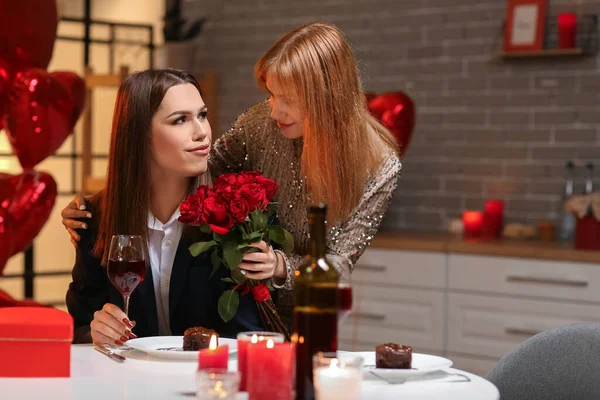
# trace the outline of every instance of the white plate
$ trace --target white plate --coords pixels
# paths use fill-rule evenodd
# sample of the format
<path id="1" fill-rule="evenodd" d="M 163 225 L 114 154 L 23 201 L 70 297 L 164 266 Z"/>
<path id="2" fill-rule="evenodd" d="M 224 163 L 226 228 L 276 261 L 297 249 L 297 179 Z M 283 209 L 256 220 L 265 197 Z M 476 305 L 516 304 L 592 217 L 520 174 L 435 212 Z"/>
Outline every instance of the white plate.
<path id="1" fill-rule="evenodd" d="M 452 366 L 453 362 L 450 360 L 445 358 L 432 355 L 417 353 L 412 353 L 412 369 L 391 369 L 375 368 L 376 356 L 375 352 L 344 352 L 340 351 L 339 353 L 345 353 L 360 356 L 364 359 L 364 373 L 369 375 L 373 372 L 383 378 L 393 379 L 396 378 L 405 378 L 422 375 Z"/>
<path id="2" fill-rule="evenodd" d="M 133 339 L 128 340 L 126 344 L 127 346 L 145 353 L 154 357 L 181 360 L 190 361 L 198 361 L 198 351 L 182 351 L 183 336 L 160 336 L 158 337 L 149 337 Z M 219 346 L 228 345 L 230 355 L 237 353 L 237 339 L 218 338 Z"/>

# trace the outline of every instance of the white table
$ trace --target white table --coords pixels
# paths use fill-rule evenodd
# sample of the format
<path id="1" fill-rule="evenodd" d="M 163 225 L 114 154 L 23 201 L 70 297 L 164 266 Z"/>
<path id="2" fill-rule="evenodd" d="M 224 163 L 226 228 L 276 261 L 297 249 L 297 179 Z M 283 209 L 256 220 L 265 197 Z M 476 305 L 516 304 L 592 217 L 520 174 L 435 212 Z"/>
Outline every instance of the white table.
<path id="1" fill-rule="evenodd" d="M 195 362 L 180 362 L 152 359 L 142 353 L 131 351 L 123 353 L 129 357 L 124 363 L 120 364 L 97 352 L 89 345 L 74 345 L 72 349 L 71 378 L 0 378 L 0 399 L 5 400 L 37 400 L 41 399 L 82 400 L 110 400 L 195 399 Z M 382 381 L 363 380 L 360 399 L 394 400 L 421 399 L 499 400 L 499 393 L 495 386 L 481 377 L 459 370 L 449 368 L 445 370 L 449 375 L 459 373 L 469 377 L 470 382 L 447 382 L 458 377 L 453 376 L 432 380 L 407 381 L 406 383 L 392 385 Z M 229 369 L 236 368 L 236 359 L 230 361 Z M 240 394 L 239 399 L 247 398 L 246 394 Z"/>

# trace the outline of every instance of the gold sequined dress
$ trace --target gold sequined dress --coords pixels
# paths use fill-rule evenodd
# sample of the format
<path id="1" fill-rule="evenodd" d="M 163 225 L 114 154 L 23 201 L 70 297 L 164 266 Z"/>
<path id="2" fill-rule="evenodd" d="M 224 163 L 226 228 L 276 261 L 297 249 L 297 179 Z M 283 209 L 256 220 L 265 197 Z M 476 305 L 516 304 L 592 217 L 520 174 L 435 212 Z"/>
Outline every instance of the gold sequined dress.
<path id="1" fill-rule="evenodd" d="M 277 182 L 280 187 L 275 199 L 279 203 L 278 214 L 281 226 L 292 234 L 295 246 L 294 253 L 285 257 L 288 268 L 288 279 L 279 292 L 276 306 L 284 322 L 291 328 L 293 300 L 291 294 L 293 283 L 293 271 L 302 263 L 304 256 L 308 251 L 309 239 L 307 208 L 310 204 L 309 197 L 303 190 L 303 181 L 300 175 L 300 166 L 303 143 L 302 138 L 291 140 L 283 137 L 276 122 L 270 118 L 270 108 L 268 102 L 263 102 L 254 106 L 240 116 L 230 129 L 214 143 L 209 159 L 210 170 L 214 178 L 222 173 L 255 170 L 260 171 L 265 176 Z M 352 266 L 362 254 L 379 227 L 394 192 L 397 186 L 401 171 L 401 164 L 397 156 L 391 152 L 377 172 L 371 176 L 365 187 L 364 194 L 352 215 L 345 221 L 330 228 L 327 234 L 327 254 L 335 257 L 346 257 Z"/>

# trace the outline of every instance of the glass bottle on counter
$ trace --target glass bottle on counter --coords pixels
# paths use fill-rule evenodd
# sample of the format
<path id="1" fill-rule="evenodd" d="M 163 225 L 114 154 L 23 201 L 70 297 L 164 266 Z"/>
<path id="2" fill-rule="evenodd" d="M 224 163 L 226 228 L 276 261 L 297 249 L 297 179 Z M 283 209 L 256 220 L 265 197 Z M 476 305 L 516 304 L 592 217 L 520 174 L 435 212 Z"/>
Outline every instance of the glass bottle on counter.
<path id="1" fill-rule="evenodd" d="M 565 202 L 573 196 L 574 192 L 574 169 L 575 165 L 571 160 L 566 163 L 567 174 L 564 191 L 561 200 L 559 216 L 560 214 L 559 239 L 562 241 L 569 241 L 573 239 L 575 230 L 576 222 L 575 217 L 571 212 L 566 212 L 564 208 Z"/>
<path id="2" fill-rule="evenodd" d="M 584 188 L 584 194 L 589 194 L 593 193 L 594 189 L 593 180 L 593 169 L 594 167 L 592 162 L 588 162 L 585 167 L 587 171 L 586 178 L 586 180 Z"/>
<path id="3" fill-rule="evenodd" d="M 326 221 L 327 207 L 323 205 L 309 207 L 308 217 L 310 236 L 310 242 L 309 253 L 304 261 L 295 272 L 294 305 L 294 332 L 292 339 L 296 346 L 296 400 L 311 400 L 315 398 L 313 382 L 312 363 L 313 355 L 319 352 L 337 352 L 338 326 L 339 291 L 338 287 L 339 273 L 325 257 L 326 245 Z"/>

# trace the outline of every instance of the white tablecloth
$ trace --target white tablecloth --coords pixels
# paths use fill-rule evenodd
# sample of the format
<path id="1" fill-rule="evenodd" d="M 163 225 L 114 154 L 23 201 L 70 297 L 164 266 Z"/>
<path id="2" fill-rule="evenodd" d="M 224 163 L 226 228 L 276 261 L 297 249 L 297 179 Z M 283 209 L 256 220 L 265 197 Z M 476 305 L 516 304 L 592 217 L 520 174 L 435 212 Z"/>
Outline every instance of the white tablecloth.
<path id="1" fill-rule="evenodd" d="M 71 378 L 20 378 L 14 379 L 0 378 L 0 400 L 24 400 L 56 399 L 67 400 L 92 400 L 96 399 L 109 400 L 195 399 L 195 362 L 180 362 L 152 359 L 141 353 L 129 350 L 123 354 L 129 357 L 122 365 L 95 351 L 90 345 L 74 345 L 72 349 Z M 427 380 L 411 380 L 401 384 L 391 384 L 377 380 L 363 380 L 360 399 L 393 400 L 401 399 L 488 400 L 499 400 L 499 393 L 495 386 L 481 377 L 459 370 L 448 368 L 439 378 Z M 453 374 L 463 374 L 469 378 L 471 382 L 448 382 L 462 378 Z M 230 368 L 235 369 L 236 363 L 235 359 L 230 361 Z M 240 394 L 240 400 L 248 397 L 244 394 Z"/>

